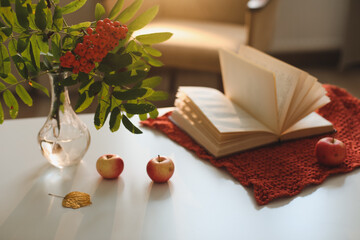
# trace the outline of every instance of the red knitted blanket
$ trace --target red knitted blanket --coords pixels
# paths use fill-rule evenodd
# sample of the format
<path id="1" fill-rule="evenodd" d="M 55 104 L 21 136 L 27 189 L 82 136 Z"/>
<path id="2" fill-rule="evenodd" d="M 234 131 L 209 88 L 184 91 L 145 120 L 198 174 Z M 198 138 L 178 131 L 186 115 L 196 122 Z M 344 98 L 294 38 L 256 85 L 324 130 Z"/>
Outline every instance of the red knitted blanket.
<path id="1" fill-rule="evenodd" d="M 200 158 L 207 160 L 217 167 L 223 167 L 235 178 L 243 185 L 253 187 L 255 198 L 258 204 L 263 205 L 277 198 L 293 196 L 301 192 L 304 187 L 311 184 L 321 184 L 329 175 L 334 174 L 350 172 L 360 165 L 360 100 L 352 96 L 345 90 L 335 86 L 329 85 L 324 85 L 331 100 L 330 103 L 318 110 L 318 113 L 327 119 L 332 123 L 337 131 L 333 136 L 341 140 L 347 145 L 347 157 L 345 161 L 342 165 L 330 168 L 319 164 L 316 159 L 314 153 L 314 148 L 316 143 L 322 136 L 313 137 L 274 144 L 225 157 L 217 159 L 208 153 L 184 132 L 172 123 L 169 119 L 171 112 L 155 119 L 149 119 L 142 122 L 143 125 L 159 130 L 166 134 L 169 138 L 195 153 Z"/>

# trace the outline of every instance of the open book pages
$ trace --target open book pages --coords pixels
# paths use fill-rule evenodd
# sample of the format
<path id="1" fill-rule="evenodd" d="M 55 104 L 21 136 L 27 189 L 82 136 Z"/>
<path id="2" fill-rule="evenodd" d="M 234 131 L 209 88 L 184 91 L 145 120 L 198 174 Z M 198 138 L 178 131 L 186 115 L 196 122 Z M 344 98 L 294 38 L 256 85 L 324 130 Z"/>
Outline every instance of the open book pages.
<path id="1" fill-rule="evenodd" d="M 241 46 L 237 54 L 226 50 L 219 50 L 225 95 L 234 102 L 275 131 L 276 133 L 281 134 L 294 124 L 301 119 L 330 101 L 322 85 L 318 83 L 316 78 L 303 71 L 262 52 L 248 46 Z"/>
<path id="2" fill-rule="evenodd" d="M 176 108 L 172 115 L 172 120 L 215 156 L 220 156 L 278 141 L 304 137 L 334 131 L 331 123 L 313 111 L 330 102 L 325 90 L 315 77 L 299 69 L 248 46 L 242 46 L 237 54 L 226 50 L 220 50 L 219 53 L 225 94 L 215 89 L 203 87 L 179 87 L 175 103 Z"/>
<path id="3" fill-rule="evenodd" d="M 332 131 L 332 124 L 317 114 L 311 113 L 289 129 L 281 136 L 277 134 L 231 101 L 222 93 L 215 89 L 204 87 L 179 87 L 175 104 L 176 107 L 171 116 L 171 120 L 190 135 L 196 141 L 216 157 L 227 155 L 236 152 L 264 145 L 281 140 L 286 140 Z"/>

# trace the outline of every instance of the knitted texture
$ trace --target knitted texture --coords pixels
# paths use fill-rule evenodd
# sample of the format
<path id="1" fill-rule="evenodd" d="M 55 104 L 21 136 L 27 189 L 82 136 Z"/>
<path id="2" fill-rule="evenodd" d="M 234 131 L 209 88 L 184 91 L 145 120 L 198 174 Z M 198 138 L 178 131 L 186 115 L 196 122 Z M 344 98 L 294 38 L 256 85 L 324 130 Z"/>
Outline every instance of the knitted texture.
<path id="1" fill-rule="evenodd" d="M 337 131 L 336 133 L 306 138 L 268 145 L 263 147 L 246 151 L 229 156 L 216 159 L 184 132 L 175 125 L 169 120 L 170 112 L 156 119 L 149 119 L 142 122 L 143 125 L 159 130 L 166 134 L 169 138 L 195 153 L 200 158 L 207 160 L 215 166 L 224 168 L 243 185 L 249 187 L 253 187 L 255 199 L 259 205 L 264 205 L 277 198 L 293 196 L 301 192 L 304 187 L 311 184 L 321 184 L 329 175 L 350 172 L 360 165 L 360 100 L 352 96 L 345 90 L 335 86 L 329 85 L 323 85 L 332 101 L 317 111 L 318 113 L 331 122 Z M 323 137 L 330 135 L 341 140 L 346 144 L 347 150 L 347 156 L 344 163 L 336 167 L 327 167 L 318 163 L 315 156 L 314 151 L 315 146 L 318 140 Z"/>

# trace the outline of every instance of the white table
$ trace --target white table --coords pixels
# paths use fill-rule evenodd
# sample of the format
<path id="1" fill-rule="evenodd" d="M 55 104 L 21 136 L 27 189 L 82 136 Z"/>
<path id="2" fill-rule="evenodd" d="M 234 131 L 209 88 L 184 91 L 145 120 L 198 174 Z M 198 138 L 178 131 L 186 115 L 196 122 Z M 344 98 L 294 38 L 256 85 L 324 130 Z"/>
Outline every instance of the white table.
<path id="1" fill-rule="evenodd" d="M 225 171 L 214 167 L 206 161 L 198 159 L 194 155 L 168 139 L 160 133 L 143 127 L 143 135 L 133 135 L 122 128 L 118 133 L 111 133 L 107 128 L 108 124 L 98 132 L 92 124 L 93 115 L 80 115 L 82 120 L 89 126 L 92 138 L 91 146 L 80 165 L 62 171 L 53 167 L 42 157 L 36 139 L 38 131 L 44 122 L 45 118 L 6 120 L 0 128 L 0 150 L 1 154 L 0 183 L 0 240 L 33 240 L 65 240 L 152 239 L 157 240 L 244 239 L 248 240 L 257 239 L 303 239 L 329 240 L 360 239 L 360 175 L 358 169 L 348 174 L 333 176 L 319 186 L 308 187 L 300 194 L 294 197 L 275 201 L 265 206 L 258 206 L 254 200 L 253 191 L 242 186 Z M 149 159 L 159 154 L 169 156 L 175 161 L 175 173 L 168 184 L 153 184 L 146 174 L 146 165 Z M 103 180 L 96 171 L 95 164 L 98 157 L 106 153 L 117 153 L 125 160 L 125 170 L 117 180 Z M 61 207 L 62 198 L 49 197 L 48 193 L 64 195 L 71 191 L 81 191 L 91 194 L 93 205 L 75 210 Z"/>

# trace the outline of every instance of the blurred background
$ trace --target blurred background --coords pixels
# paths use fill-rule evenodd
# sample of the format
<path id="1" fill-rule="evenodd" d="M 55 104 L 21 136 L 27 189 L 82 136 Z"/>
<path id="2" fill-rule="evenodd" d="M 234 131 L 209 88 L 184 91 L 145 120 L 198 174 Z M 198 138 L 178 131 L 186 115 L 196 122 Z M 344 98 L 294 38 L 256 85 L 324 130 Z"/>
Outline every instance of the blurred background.
<path id="1" fill-rule="evenodd" d="M 204 86 L 222 89 L 221 80 L 221 74 L 217 52 L 218 48 L 227 48 L 236 52 L 240 44 L 247 44 L 308 72 L 317 78 L 320 83 L 333 84 L 345 88 L 360 99 L 360 13 L 360 1 L 356 0 L 260 0 L 222 0 L 185 0 L 181 1 L 169 0 L 144 0 L 140 13 L 155 5 L 160 5 L 160 11 L 155 20 L 146 28 L 135 34 L 158 31 L 169 31 L 175 34 L 169 41 L 154 47 L 162 51 L 163 55 L 161 59 L 164 63 L 164 67 L 152 69 L 150 74 L 162 76 L 163 80 L 161 85 L 157 89 L 168 91 L 170 96 L 168 100 L 154 103 L 159 107 L 173 106 L 174 99 L 177 87 L 181 85 Z M 39 116 L 47 116 L 49 109 L 50 99 L 42 93 L 34 90 L 30 92 L 34 99 L 34 106 L 30 108 L 25 105 L 20 105 L 19 118 Z M 83 21 L 93 21 L 96 0 L 88 0 L 85 6 L 79 11 L 66 16 L 68 23 L 73 24 Z M 108 13 L 115 2 L 115 0 L 101 0 Z M 77 93 L 70 89 L 72 105 L 76 103 Z M 94 104 L 84 112 L 95 112 Z M 131 1 L 126 0 L 125 7 L 129 5 Z M 61 4 L 65 4 L 71 1 L 67 0 Z"/>

